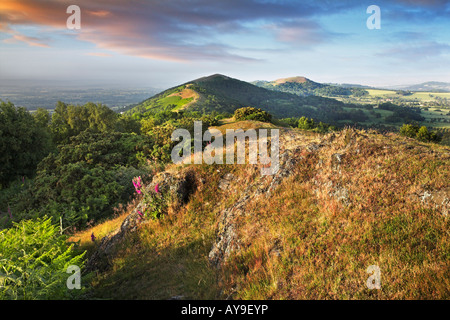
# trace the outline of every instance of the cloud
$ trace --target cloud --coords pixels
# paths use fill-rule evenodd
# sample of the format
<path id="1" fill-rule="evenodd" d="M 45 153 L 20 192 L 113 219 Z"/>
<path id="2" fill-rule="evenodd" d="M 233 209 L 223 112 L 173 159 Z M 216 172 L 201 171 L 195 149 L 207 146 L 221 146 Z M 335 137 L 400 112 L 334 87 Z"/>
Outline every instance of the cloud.
<path id="1" fill-rule="evenodd" d="M 97 1 L 79 0 L 77 4 L 81 9 L 81 30 L 76 31 L 78 39 L 93 43 L 100 49 L 107 49 L 123 54 L 155 59 L 181 62 L 194 60 L 213 59 L 248 62 L 254 60 L 236 52 L 235 48 L 219 40 L 222 35 L 251 34 L 248 24 L 258 22 L 272 24 L 273 30 L 278 28 L 276 40 L 283 42 L 297 42 L 303 40 L 309 43 L 314 43 L 325 34 L 317 25 L 306 23 L 306 17 L 322 9 L 307 0 L 303 5 L 296 2 L 283 2 L 251 0 L 237 0 L 221 1 L 199 0 L 150 1 L 140 0 L 123 1 L 115 0 L 108 1 L 104 0 Z M 50 0 L 38 3 L 30 0 L 2 0 L 0 7 L 0 20 L 10 25 L 30 25 L 49 26 L 60 29 L 66 29 L 66 21 L 69 16 L 66 12 L 66 5 L 57 0 Z M 302 22 L 288 22 L 305 16 Z"/>
<path id="2" fill-rule="evenodd" d="M 86 55 L 98 57 L 111 57 L 112 55 L 107 53 L 97 52 L 88 52 L 90 53 L 86 53 Z"/>
<path id="3" fill-rule="evenodd" d="M 224 41 L 223 36 L 245 36 L 250 37 L 256 33 L 264 35 L 264 31 L 268 32 L 276 43 L 296 47 L 302 46 L 309 47 L 331 40 L 339 35 L 323 28 L 315 18 L 361 9 L 361 2 L 354 0 L 330 1 L 315 1 L 231 0 L 222 1 L 200 0 L 167 0 L 163 1 L 143 0 L 97 0 L 78 0 L 77 4 L 81 9 L 81 29 L 69 34 L 76 34 L 77 39 L 95 44 L 98 49 L 110 50 L 121 54 L 160 60 L 183 62 L 192 61 L 216 60 L 238 62 L 248 62 L 254 60 Z M 1 0 L 0 5 L 0 32 L 8 32 L 11 26 L 32 25 L 55 28 L 59 31 L 66 29 L 66 21 L 69 16 L 66 12 L 68 3 L 60 0 L 37 1 L 33 0 Z M 398 0 L 394 1 L 378 0 L 383 11 L 382 17 L 392 19 L 414 15 L 415 19 L 420 19 L 425 11 L 427 19 L 433 16 L 443 15 L 441 6 L 447 1 L 437 0 L 426 1 L 420 0 Z M 21 41 L 30 45 L 49 46 L 45 40 L 15 34 L 8 42 Z M 255 25 L 263 26 L 262 30 L 256 31 L 251 28 Z"/>
<path id="4" fill-rule="evenodd" d="M 96 11 L 87 11 L 88 14 L 98 17 L 105 17 L 111 14 L 111 12 L 110 11 L 102 10 L 98 10 Z"/>
<path id="5" fill-rule="evenodd" d="M 3 42 L 8 43 L 22 42 L 26 43 L 31 46 L 35 46 L 40 47 L 47 48 L 51 47 L 49 45 L 43 42 L 43 40 L 35 37 L 32 37 L 26 36 L 22 34 L 14 34 L 12 37 L 7 39 L 3 40 Z"/>
<path id="6" fill-rule="evenodd" d="M 419 41 L 421 42 L 412 43 L 405 45 L 392 47 L 377 54 L 379 56 L 397 59 L 408 61 L 413 61 L 417 62 L 420 60 L 431 58 L 448 54 L 450 54 L 450 44 L 442 43 L 434 41 Z"/>
<path id="7" fill-rule="evenodd" d="M 278 23 L 274 23 L 264 27 L 273 32 L 277 40 L 278 41 L 289 44 L 293 46 L 301 46 L 318 44 L 326 41 L 330 38 L 334 36 L 334 34 L 325 30 L 317 23 L 308 19 L 294 19 L 296 20 L 285 21 Z"/>

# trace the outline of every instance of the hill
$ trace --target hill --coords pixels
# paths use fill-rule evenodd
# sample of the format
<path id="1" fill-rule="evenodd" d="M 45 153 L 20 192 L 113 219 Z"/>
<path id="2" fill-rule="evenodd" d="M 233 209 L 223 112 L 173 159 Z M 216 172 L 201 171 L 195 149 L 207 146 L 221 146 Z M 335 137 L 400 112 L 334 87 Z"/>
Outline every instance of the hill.
<path id="1" fill-rule="evenodd" d="M 364 91 L 360 88 L 351 88 L 342 86 L 325 84 L 318 83 L 311 80 L 307 78 L 300 76 L 295 77 L 285 78 L 270 81 L 256 81 L 252 84 L 268 89 L 295 94 L 301 96 L 309 96 L 313 95 L 318 96 L 332 97 L 339 96 L 347 96 L 357 93 L 355 92 Z"/>
<path id="2" fill-rule="evenodd" d="M 420 84 L 404 86 L 387 87 L 393 89 L 401 90 L 414 91 L 435 92 L 450 92 L 450 83 L 446 82 L 442 82 L 430 81 L 429 82 L 425 82 Z"/>
<path id="3" fill-rule="evenodd" d="M 205 114 L 216 113 L 233 113 L 236 109 L 247 106 L 260 108 L 270 113 L 277 118 L 296 117 L 306 116 L 321 121 L 330 123 L 338 120 L 361 121 L 361 117 L 344 107 L 352 107 L 334 99 L 312 95 L 300 95 L 280 90 L 272 90 L 218 74 L 200 78 L 169 89 L 154 96 L 133 107 L 127 114 L 142 117 L 164 111 L 177 111 L 181 110 L 196 111 Z M 306 79 L 303 83 L 299 77 L 292 82 L 286 81 L 278 86 L 286 86 L 293 83 L 309 88 L 322 88 L 322 86 Z"/>
<path id="4" fill-rule="evenodd" d="M 450 149 L 441 146 L 422 143 L 393 134 L 386 135 L 350 129 L 325 135 L 290 129 L 280 129 L 280 170 L 276 175 L 261 177 L 259 165 L 206 165 L 171 166 L 144 181 L 143 196 L 137 196 L 120 217 L 74 235 L 71 240 L 81 242 L 81 247 L 89 249 L 88 269 L 97 272 L 93 282 L 92 297 L 106 299 L 413 299 L 449 299 L 450 293 L 448 214 L 450 209 Z M 140 214 L 154 207 L 149 199 L 156 196 L 171 199 L 164 219 L 142 219 Z M 377 291 L 367 286 L 369 265 L 380 269 L 381 289 Z M 99 238 L 95 244 L 90 239 L 93 232 Z"/>

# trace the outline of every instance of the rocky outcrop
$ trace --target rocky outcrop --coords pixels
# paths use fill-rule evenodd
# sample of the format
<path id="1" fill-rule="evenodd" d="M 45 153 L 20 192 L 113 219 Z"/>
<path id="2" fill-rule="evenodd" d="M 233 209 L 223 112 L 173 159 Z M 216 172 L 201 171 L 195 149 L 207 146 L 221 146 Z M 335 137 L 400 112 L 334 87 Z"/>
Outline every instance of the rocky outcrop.
<path id="1" fill-rule="evenodd" d="M 251 214 L 245 209 L 251 200 L 259 196 L 263 196 L 268 197 L 281 182 L 293 174 L 295 168 L 303 158 L 301 154 L 302 150 L 309 152 L 316 152 L 322 145 L 310 142 L 311 139 L 307 139 L 299 134 L 295 134 L 293 130 L 284 130 L 280 136 L 280 145 L 283 149 L 280 149 L 279 168 L 278 172 L 272 176 L 264 176 L 247 186 L 241 194 L 240 198 L 230 207 L 223 210 L 219 215 L 219 220 L 216 239 L 208 256 L 210 263 L 218 267 L 225 261 L 226 261 L 232 252 L 240 249 L 240 242 L 237 230 L 237 220 L 240 215 Z M 231 184 L 232 175 L 226 175 L 219 183 L 219 188 L 225 190 Z"/>
<path id="2" fill-rule="evenodd" d="M 232 204 L 218 213 L 216 235 L 208 256 L 210 263 L 219 268 L 230 256 L 233 252 L 240 249 L 239 228 L 238 222 L 240 217 L 251 214 L 248 208 L 251 201 L 258 197 L 270 197 L 274 190 L 286 179 L 294 174 L 297 167 L 307 165 L 311 166 L 311 176 L 307 177 L 318 200 L 333 198 L 337 200 L 345 206 L 352 206 L 355 190 L 350 183 L 351 180 L 341 178 L 349 175 L 348 162 L 357 155 L 362 153 L 367 143 L 367 137 L 364 133 L 349 129 L 338 134 L 332 133 L 325 136 L 320 136 L 287 129 L 280 129 L 280 147 L 279 170 L 274 176 L 261 176 L 239 189 L 238 199 Z M 151 183 L 144 187 L 144 192 L 154 192 L 156 184 L 163 194 L 170 193 L 173 206 L 181 206 L 188 202 L 191 195 L 199 188 L 208 187 L 202 178 L 196 175 L 194 167 L 185 167 L 173 172 L 166 171 L 154 176 Z M 145 223 L 137 212 L 145 212 L 145 203 L 141 201 L 123 222 L 120 228 L 113 234 L 101 239 L 97 249 L 88 261 L 88 270 L 103 270 L 108 268 L 114 256 L 116 247 L 128 233 L 135 231 L 141 223 Z M 424 188 L 412 195 L 418 203 L 436 208 L 446 217 L 450 211 L 450 188 L 439 190 L 430 190 Z M 218 191 L 227 194 L 239 183 L 234 173 L 225 173 L 218 183 Z M 276 254 L 280 249 L 274 249 L 272 254 Z"/>
<path id="3" fill-rule="evenodd" d="M 145 212 L 146 205 L 142 200 L 124 220 L 118 230 L 112 234 L 101 239 L 95 251 L 90 257 L 86 266 L 86 271 L 91 271 L 95 270 L 102 271 L 106 270 L 110 267 L 112 258 L 114 258 L 117 246 L 123 240 L 126 235 L 135 231 L 139 225 L 146 222 L 138 212 Z M 145 185 L 143 189 L 144 193 L 154 192 L 156 186 L 158 185 L 158 191 L 163 194 L 170 193 L 173 205 L 182 205 L 188 202 L 190 196 L 196 189 L 199 183 L 194 170 L 189 169 L 173 173 L 169 172 L 163 172 L 154 176 L 150 184 Z"/>
<path id="4" fill-rule="evenodd" d="M 438 210 L 443 216 L 447 217 L 450 213 L 450 188 L 446 188 L 444 189 L 435 191 L 429 190 L 424 190 L 420 192 L 415 193 L 414 196 L 424 205 Z"/>

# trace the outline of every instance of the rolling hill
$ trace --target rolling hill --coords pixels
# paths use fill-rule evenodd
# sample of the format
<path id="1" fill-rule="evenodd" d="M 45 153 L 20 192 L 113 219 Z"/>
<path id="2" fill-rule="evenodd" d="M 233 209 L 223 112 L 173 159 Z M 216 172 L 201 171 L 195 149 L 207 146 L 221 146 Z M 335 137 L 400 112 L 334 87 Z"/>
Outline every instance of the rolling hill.
<path id="1" fill-rule="evenodd" d="M 252 83 L 256 85 L 266 89 L 278 91 L 295 94 L 301 96 L 310 96 L 312 95 L 329 97 L 340 96 L 348 96 L 353 94 L 357 91 L 363 91 L 358 88 L 349 88 L 341 86 L 317 83 L 307 78 L 300 76 L 295 77 L 283 78 L 272 81 L 256 81 Z"/>
<path id="2" fill-rule="evenodd" d="M 169 89 L 146 100 L 126 112 L 131 115 L 138 113 L 143 117 L 163 111 L 176 111 L 183 110 L 196 111 L 206 114 L 214 112 L 219 113 L 233 113 L 236 109 L 248 106 L 257 107 L 269 112 L 277 118 L 296 117 L 306 116 L 317 120 L 331 123 L 341 119 L 354 120 L 354 113 L 343 108 L 348 106 L 343 103 L 334 99 L 313 95 L 300 95 L 284 90 L 272 90 L 253 84 L 218 74 L 209 76 L 200 78 Z M 309 90 L 313 90 L 325 86 L 297 76 L 294 80 L 279 81 L 279 86 L 287 86 L 294 83 L 303 86 Z"/>
<path id="3" fill-rule="evenodd" d="M 400 90 L 415 91 L 436 92 L 450 92 L 450 83 L 446 82 L 442 82 L 431 81 L 418 84 L 405 86 L 397 86 L 389 87 L 387 88 Z"/>

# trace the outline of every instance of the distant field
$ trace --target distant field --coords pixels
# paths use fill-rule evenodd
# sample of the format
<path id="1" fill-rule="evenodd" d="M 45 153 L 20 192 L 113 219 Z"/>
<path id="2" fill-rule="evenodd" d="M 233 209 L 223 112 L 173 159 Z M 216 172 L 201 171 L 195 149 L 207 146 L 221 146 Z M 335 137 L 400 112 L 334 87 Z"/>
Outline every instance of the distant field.
<path id="1" fill-rule="evenodd" d="M 159 103 L 163 106 L 175 105 L 177 107 L 173 110 L 176 110 L 182 107 L 186 104 L 192 101 L 195 98 L 189 98 L 183 99 L 182 97 L 178 96 L 169 96 L 159 100 Z"/>
<path id="2" fill-rule="evenodd" d="M 395 91 L 390 90 L 386 90 L 370 89 L 365 90 L 368 91 L 370 96 L 379 97 L 387 95 L 391 95 L 395 94 Z"/>
<path id="3" fill-rule="evenodd" d="M 411 95 L 405 96 L 403 96 L 396 94 L 396 91 L 390 90 L 371 89 L 367 89 L 367 92 L 368 90 L 370 96 L 374 97 L 378 97 L 395 96 L 399 98 L 403 98 L 408 100 L 417 98 L 418 100 L 429 101 L 433 101 L 434 97 L 445 98 L 450 99 L 450 93 L 446 92 L 445 93 L 427 92 L 415 92 Z"/>

